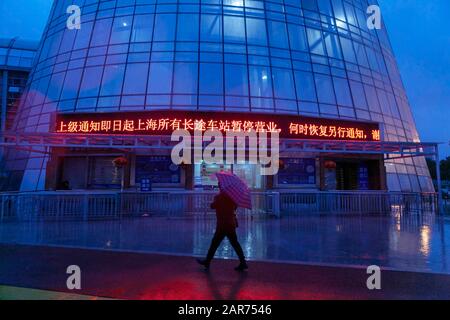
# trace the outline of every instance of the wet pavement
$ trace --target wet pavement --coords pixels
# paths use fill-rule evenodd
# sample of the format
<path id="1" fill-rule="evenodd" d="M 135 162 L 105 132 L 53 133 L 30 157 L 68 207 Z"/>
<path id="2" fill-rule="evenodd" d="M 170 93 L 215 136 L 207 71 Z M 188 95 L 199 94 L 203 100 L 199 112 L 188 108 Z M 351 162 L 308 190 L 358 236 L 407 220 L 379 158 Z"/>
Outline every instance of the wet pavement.
<path id="1" fill-rule="evenodd" d="M 240 218 L 238 235 L 246 256 L 251 260 L 297 262 L 314 264 L 364 266 L 375 264 L 385 268 L 398 270 L 443 273 L 450 274 L 450 220 L 429 214 L 422 215 L 384 216 L 311 216 L 285 217 L 280 219 Z M 173 219 L 149 217 L 122 220 L 77 222 L 73 221 L 57 222 L 33 222 L 21 223 L 9 222 L 0 224 L 0 243 L 9 244 L 54 245 L 61 246 L 155 253 L 167 253 L 177 255 L 200 256 L 205 255 L 215 228 L 215 219 L 208 217 Z M 224 241 L 215 256 L 223 258 L 236 258 L 228 241 Z"/>
<path id="2" fill-rule="evenodd" d="M 272 262 L 250 262 L 248 272 L 237 272 L 232 269 L 238 263 L 233 260 L 216 260 L 209 271 L 205 272 L 192 257 L 112 251 L 40 246 L 8 245 L 0 245 L 0 286 L 0 299 L 22 298 L 31 292 L 16 292 L 9 290 L 1 290 L 5 286 L 33 288 L 34 299 L 93 299 L 100 297 L 123 299 L 177 299 L 236 300 L 285 299 L 289 300 L 308 299 L 320 300 L 327 299 L 450 299 L 450 276 L 441 274 L 391 271 L 381 269 L 380 290 L 369 290 L 366 284 L 368 277 L 365 268 L 347 267 L 313 266 L 299 264 Z M 67 278 L 66 267 L 75 263 L 81 269 L 80 290 L 68 290 L 66 284 Z M 68 293 L 77 293 L 78 297 L 66 297 Z"/>

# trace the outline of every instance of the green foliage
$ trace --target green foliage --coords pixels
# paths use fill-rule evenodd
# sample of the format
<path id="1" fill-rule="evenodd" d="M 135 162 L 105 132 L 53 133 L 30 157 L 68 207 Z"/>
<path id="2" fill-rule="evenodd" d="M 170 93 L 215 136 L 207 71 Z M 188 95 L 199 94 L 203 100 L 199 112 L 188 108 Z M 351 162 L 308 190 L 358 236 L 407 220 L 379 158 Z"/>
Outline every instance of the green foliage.
<path id="1" fill-rule="evenodd" d="M 445 159 L 440 161 L 441 179 L 444 180 L 450 180 L 450 156 Z M 436 179 L 436 164 L 435 160 L 427 159 L 427 163 L 432 179 Z"/>

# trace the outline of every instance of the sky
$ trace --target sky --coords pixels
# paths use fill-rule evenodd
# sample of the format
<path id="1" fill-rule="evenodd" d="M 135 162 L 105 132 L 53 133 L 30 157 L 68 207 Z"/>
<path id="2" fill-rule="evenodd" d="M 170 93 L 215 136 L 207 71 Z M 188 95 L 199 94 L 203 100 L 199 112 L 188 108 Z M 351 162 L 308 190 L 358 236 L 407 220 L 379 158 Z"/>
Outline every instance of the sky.
<path id="1" fill-rule="evenodd" d="M 381 11 L 399 67 L 420 136 L 423 142 L 443 142 L 440 146 L 441 157 L 450 156 L 450 35 L 448 24 L 450 16 L 450 0 L 379 0 Z M 0 37 L 13 37 L 18 36 L 24 39 L 39 39 L 44 28 L 53 0 L 0 0 Z"/>
<path id="2" fill-rule="evenodd" d="M 421 140 L 425 142 L 444 142 L 440 145 L 441 157 L 450 156 L 450 31 L 448 23 L 450 16 L 450 0 L 379 0 L 382 15 L 384 19 L 388 33 L 407 94 L 414 116 Z"/>

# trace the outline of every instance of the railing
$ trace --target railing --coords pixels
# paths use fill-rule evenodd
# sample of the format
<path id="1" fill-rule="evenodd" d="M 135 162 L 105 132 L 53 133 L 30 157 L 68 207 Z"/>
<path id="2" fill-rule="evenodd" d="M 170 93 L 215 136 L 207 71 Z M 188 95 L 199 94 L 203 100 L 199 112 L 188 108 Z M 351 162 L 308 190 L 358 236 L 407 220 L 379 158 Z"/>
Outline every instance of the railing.
<path id="1" fill-rule="evenodd" d="M 306 192 L 302 193 L 296 192 L 284 192 L 280 194 L 280 212 L 284 215 L 289 215 L 302 213 L 326 213 L 349 214 L 394 213 L 394 212 L 409 213 L 437 212 L 437 196 L 432 193 L 427 194 L 417 193 L 372 192 L 318 192 L 310 193 Z"/>
<path id="2" fill-rule="evenodd" d="M 180 191 L 139 193 L 123 192 L 88 193 L 64 191 L 64 192 L 6 193 L 0 194 L 0 221 L 74 220 L 115 219 L 131 217 L 154 216 L 164 216 L 170 218 L 197 216 L 206 216 L 214 213 L 210 206 L 214 196 L 215 192 Z M 274 192 L 252 192 L 252 210 L 239 208 L 238 214 L 264 217 L 309 214 L 371 214 L 408 213 L 437 212 L 437 194 L 377 192 L 321 192 L 278 191 Z"/>

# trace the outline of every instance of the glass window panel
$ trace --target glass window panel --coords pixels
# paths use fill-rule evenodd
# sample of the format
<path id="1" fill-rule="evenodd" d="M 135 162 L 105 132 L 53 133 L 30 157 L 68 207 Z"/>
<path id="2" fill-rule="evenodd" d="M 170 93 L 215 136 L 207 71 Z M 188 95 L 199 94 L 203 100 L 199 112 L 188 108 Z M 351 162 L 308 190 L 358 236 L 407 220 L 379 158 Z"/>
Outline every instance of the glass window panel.
<path id="1" fill-rule="evenodd" d="M 368 67 L 369 67 L 368 61 L 366 55 L 364 47 L 364 45 L 360 44 L 357 42 L 353 42 L 355 50 L 358 63 L 363 66 Z"/>
<path id="2" fill-rule="evenodd" d="M 351 40 L 341 37 L 341 42 L 344 58 L 347 61 L 354 63 L 356 63 L 356 59 Z"/>
<path id="3" fill-rule="evenodd" d="M 334 16 L 338 19 L 343 20 L 341 21 L 346 21 L 346 19 L 343 6 L 341 0 L 331 0 L 333 6 L 334 12 Z"/>
<path id="4" fill-rule="evenodd" d="M 225 67 L 225 87 L 227 95 L 248 95 L 248 82 L 247 67 L 242 65 L 238 65 L 226 64 Z"/>
<path id="5" fill-rule="evenodd" d="M 275 102 L 276 109 L 279 111 L 289 111 L 289 113 L 293 113 L 297 114 L 298 113 L 298 109 L 296 101 L 292 100 L 280 99 L 276 99 Z"/>
<path id="6" fill-rule="evenodd" d="M 123 79 L 124 75 L 125 65 L 114 65 L 106 66 L 104 72 L 102 81 L 101 92 L 101 96 L 110 95 L 119 95 L 122 90 Z"/>
<path id="7" fill-rule="evenodd" d="M 60 54 L 63 53 L 70 51 L 71 51 L 74 43 L 75 38 L 77 33 L 72 30 L 66 29 L 64 33 L 63 39 L 60 47 L 59 52 Z"/>
<path id="8" fill-rule="evenodd" d="M 123 94 L 141 94 L 145 93 L 147 85 L 147 80 L 149 64 L 145 63 L 137 63 L 135 64 L 128 64 L 126 70 L 124 83 Z"/>
<path id="9" fill-rule="evenodd" d="M 113 44 L 124 43 L 128 43 L 130 39 L 131 29 L 133 18 L 132 16 L 126 16 L 124 17 L 116 17 L 113 24 L 110 43 Z"/>
<path id="10" fill-rule="evenodd" d="M 201 15 L 201 41 L 222 42 L 222 22 L 221 15 Z"/>
<path id="11" fill-rule="evenodd" d="M 151 41 L 152 37 L 153 25 L 154 16 L 151 14 L 147 14 L 149 15 L 136 15 L 134 18 L 133 28 L 132 29 L 131 42 L 147 42 Z"/>
<path id="12" fill-rule="evenodd" d="M 337 35 L 332 33 L 325 33 L 324 36 L 328 56 L 334 58 L 338 59 L 342 59 L 342 56 L 339 44 L 339 40 Z"/>
<path id="13" fill-rule="evenodd" d="M 267 45 L 267 38 L 265 22 L 264 20 L 251 18 L 246 18 L 247 40 L 248 44 L 253 45 Z"/>
<path id="14" fill-rule="evenodd" d="M 307 28 L 307 31 L 309 46 L 312 53 L 320 55 L 325 55 L 321 31 L 315 29 Z"/>
<path id="15" fill-rule="evenodd" d="M 100 67 L 90 67 L 86 68 L 84 72 L 82 81 L 81 83 L 79 96 L 82 97 L 97 96 L 99 91 L 103 67 L 99 66 Z"/>
<path id="16" fill-rule="evenodd" d="M 97 106 L 99 109 L 102 108 L 106 108 L 115 107 L 120 105 L 120 96 L 114 96 L 110 97 L 100 97 L 98 101 Z"/>
<path id="17" fill-rule="evenodd" d="M 391 111 L 392 115 L 396 117 L 396 118 L 400 118 L 400 115 L 398 109 L 397 104 L 393 95 L 394 94 L 388 93 L 388 97 Z"/>
<path id="18" fill-rule="evenodd" d="M 399 179 L 402 191 L 408 191 L 406 192 L 412 191 L 411 184 L 410 185 L 409 175 L 405 174 L 398 174 Z"/>
<path id="19" fill-rule="evenodd" d="M 319 112 L 317 103 L 305 102 L 301 102 L 299 105 L 300 114 L 301 113 L 315 113 L 317 114 Z"/>
<path id="20" fill-rule="evenodd" d="M 347 22 L 353 25 L 356 25 L 357 27 L 356 17 L 353 9 L 353 5 L 348 4 L 350 3 L 344 2 L 345 9 L 347 20 Z"/>
<path id="21" fill-rule="evenodd" d="M 117 0 L 117 7 L 121 7 L 130 6 L 135 4 L 135 0 Z"/>
<path id="22" fill-rule="evenodd" d="M 367 104 L 365 96 L 364 89 L 361 83 L 353 81 L 350 81 L 350 85 L 352 94 L 353 100 L 355 104 L 355 107 L 366 109 L 367 109 Z"/>
<path id="23" fill-rule="evenodd" d="M 378 89 L 377 88 L 377 93 L 382 111 L 384 115 L 391 115 L 390 107 L 388 99 L 384 90 Z"/>
<path id="24" fill-rule="evenodd" d="M 197 77 L 198 70 L 197 63 L 175 63 L 174 74 L 174 86 L 173 93 L 192 93 L 192 94 L 197 92 L 197 81 L 198 75 Z"/>
<path id="25" fill-rule="evenodd" d="M 178 14 L 177 33 L 177 41 L 198 41 L 199 25 L 199 14 Z"/>
<path id="26" fill-rule="evenodd" d="M 414 176 L 414 172 L 412 172 L 413 174 L 409 176 L 410 178 L 411 183 L 412 187 L 412 191 L 415 192 L 419 192 L 421 191 L 419 183 L 418 178 L 415 174 Z"/>
<path id="27" fill-rule="evenodd" d="M 330 0 L 319 0 L 318 3 L 319 11 L 324 14 L 331 16 L 333 16 L 333 11 L 330 2 Z"/>
<path id="28" fill-rule="evenodd" d="M 223 17 L 224 21 L 224 41 L 227 42 L 236 42 L 241 43 L 245 42 L 245 26 L 244 19 L 243 17 L 231 16 L 226 16 L 226 15 Z"/>
<path id="29" fill-rule="evenodd" d="M 296 71 L 295 76 L 297 95 L 299 99 L 309 101 L 316 101 L 316 93 L 314 81 L 313 76 L 311 73 Z"/>
<path id="30" fill-rule="evenodd" d="M 274 88 L 275 97 L 277 98 L 296 99 L 294 88 L 294 84 L 293 80 L 292 71 L 287 69 L 283 69 L 273 68 L 272 70 L 273 74 L 273 78 Z"/>
<path id="31" fill-rule="evenodd" d="M 388 189 L 391 191 L 401 191 L 401 188 L 397 173 L 388 173 L 387 175 L 387 179 Z M 390 168 L 394 168 L 396 167 L 392 164 L 388 164 L 387 167 Z"/>
<path id="32" fill-rule="evenodd" d="M 228 6 L 239 7 L 243 7 L 243 2 L 245 1 L 241 0 L 223 0 L 223 4 Z"/>
<path id="33" fill-rule="evenodd" d="M 200 93 L 205 94 L 223 94 L 223 71 L 222 64 L 206 63 L 201 63 L 200 66 Z"/>
<path id="34" fill-rule="evenodd" d="M 259 109 L 266 110 L 270 110 L 270 112 L 273 112 L 273 99 L 271 98 L 251 98 L 251 107 L 256 110 Z"/>
<path id="35" fill-rule="evenodd" d="M 225 99 L 225 103 L 227 107 L 228 110 L 230 110 L 230 107 L 237 108 L 248 109 L 249 105 L 249 102 L 248 97 L 242 97 L 230 96 L 226 96 Z"/>
<path id="36" fill-rule="evenodd" d="M 149 74 L 148 87 L 148 93 L 171 93 L 172 79 L 172 75 L 173 63 L 151 63 Z"/>
<path id="37" fill-rule="evenodd" d="M 353 105 L 347 80 L 342 78 L 336 78 L 336 77 L 332 79 L 334 83 L 337 102 L 340 105 L 347 106 L 351 106 Z"/>
<path id="38" fill-rule="evenodd" d="M 36 80 L 31 83 L 26 100 L 27 104 L 32 105 L 30 106 L 34 105 L 34 102 L 33 102 L 36 95 L 40 95 L 38 94 L 39 86 L 39 80 Z M 2 87 L 3 89 L 3 86 Z"/>
<path id="39" fill-rule="evenodd" d="M 46 98 L 46 102 L 59 100 L 61 90 L 64 79 L 65 72 L 61 73 L 53 74 L 52 78 L 51 78 L 47 92 Z"/>
<path id="40" fill-rule="evenodd" d="M 375 89 L 373 86 L 368 85 L 364 85 L 366 96 L 368 104 L 370 110 L 374 111 L 381 112 L 378 100 Z"/>
<path id="41" fill-rule="evenodd" d="M 274 47 L 283 48 L 288 48 L 288 39 L 287 35 L 286 24 L 281 22 L 271 21 L 269 19 L 268 24 L 269 36 L 270 46 Z"/>
<path id="42" fill-rule="evenodd" d="M 250 91 L 252 96 L 265 97 L 272 97 L 272 83 L 270 69 L 265 67 L 258 67 L 249 67 L 250 77 Z"/>
<path id="43" fill-rule="evenodd" d="M 379 68 L 375 53 L 372 48 L 366 48 L 367 55 L 369 59 L 369 63 L 372 70 L 378 71 L 379 69 Z"/>
<path id="44" fill-rule="evenodd" d="M 339 107 L 339 115 L 342 117 L 346 117 L 355 118 L 355 112 L 353 108 Z"/>
<path id="45" fill-rule="evenodd" d="M 108 44 L 111 30 L 112 20 L 110 17 L 109 19 L 107 19 L 97 20 L 94 28 L 91 42 L 91 46 L 97 46 L 104 45 Z M 83 28 L 79 29 L 82 30 Z"/>
<path id="46" fill-rule="evenodd" d="M 339 115 L 338 114 L 338 110 L 337 106 L 328 104 L 321 104 L 319 105 L 320 109 L 320 112 L 324 114 L 327 114 L 335 116 Z"/>
<path id="47" fill-rule="evenodd" d="M 288 24 L 290 46 L 292 50 L 307 51 L 308 51 L 308 45 L 306 39 L 306 35 L 304 27 L 302 26 L 292 24 Z"/>
<path id="48" fill-rule="evenodd" d="M 61 100 L 68 99 L 76 98 L 81 78 L 82 70 L 83 69 L 77 69 L 75 70 L 71 70 L 67 72 L 63 88 L 61 95 Z"/>
<path id="49" fill-rule="evenodd" d="M 87 48 L 89 45 L 91 34 L 93 27 L 93 22 L 85 22 L 87 23 L 83 23 L 83 27 L 76 32 L 76 37 L 74 45 L 74 50 L 83 48 Z"/>
<path id="50" fill-rule="evenodd" d="M 155 22 L 154 41 L 174 41 L 175 37 L 176 15 L 174 14 L 165 14 L 159 13 L 161 14 L 156 15 Z"/>
<path id="51" fill-rule="evenodd" d="M 317 4 L 317 0 L 302 0 L 302 8 L 312 11 L 316 12 L 318 9 Z"/>
<path id="52" fill-rule="evenodd" d="M 315 74 L 315 80 L 317 91 L 318 99 L 320 103 L 324 103 L 335 104 L 336 102 L 333 89 L 333 85 L 330 77 L 325 75 L 317 74 Z"/>
<path id="53" fill-rule="evenodd" d="M 62 30 L 53 35 L 53 39 L 52 39 L 49 47 L 49 51 L 47 52 L 46 57 L 48 56 L 49 57 L 54 56 L 58 54 L 59 47 L 63 37 L 64 31 L 65 30 Z"/>
<path id="54" fill-rule="evenodd" d="M 51 45 L 51 41 L 53 40 L 53 37 L 49 37 L 44 41 L 44 45 L 43 43 L 41 51 L 41 57 L 40 55 L 39 61 L 42 61 L 48 57 L 48 53 L 50 45 Z"/>
<path id="55" fill-rule="evenodd" d="M 377 52 L 376 55 L 380 72 L 386 75 L 387 75 L 387 67 L 385 63 L 384 56 L 380 53 Z M 400 78 L 399 80 L 399 75 L 398 70 L 396 70 L 395 75 L 399 82 L 401 82 Z M 395 62 L 393 64 L 395 67 Z M 385 58 L 388 59 L 390 58 Z"/>
<path id="56" fill-rule="evenodd" d="M 206 96 L 200 95 L 199 98 L 199 105 L 203 105 L 202 109 L 205 110 L 223 110 L 223 104 L 224 104 L 223 100 L 223 96 Z M 195 103 L 195 98 L 191 100 L 194 105 Z"/>

